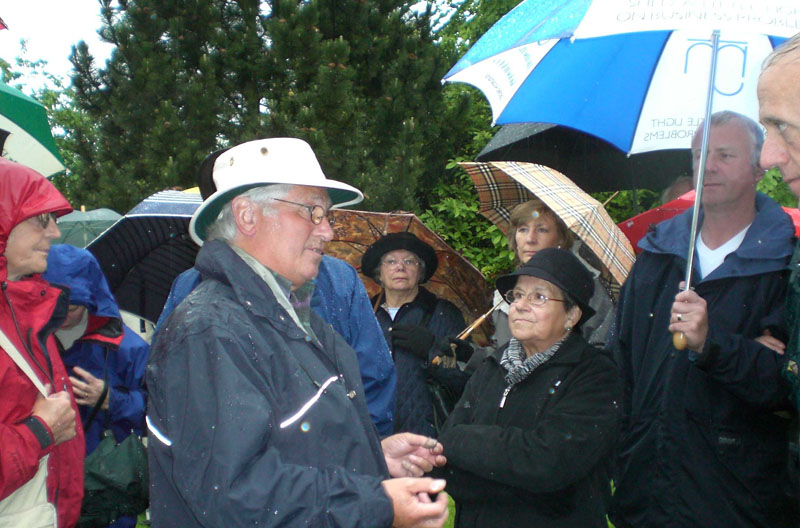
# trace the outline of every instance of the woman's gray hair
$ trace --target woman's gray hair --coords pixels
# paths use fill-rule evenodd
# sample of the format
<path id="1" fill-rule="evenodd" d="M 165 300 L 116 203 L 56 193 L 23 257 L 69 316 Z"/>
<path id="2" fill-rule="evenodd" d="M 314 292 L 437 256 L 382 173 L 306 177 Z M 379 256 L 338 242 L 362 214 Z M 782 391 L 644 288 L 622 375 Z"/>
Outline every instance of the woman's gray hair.
<path id="1" fill-rule="evenodd" d="M 276 213 L 274 198 L 285 198 L 291 191 L 294 185 L 288 184 L 273 184 L 251 189 L 237 196 L 247 198 L 262 207 L 262 211 L 264 215 L 270 216 Z M 206 240 L 222 240 L 228 242 L 232 241 L 237 232 L 236 224 L 230 202 L 224 205 L 220 213 L 214 222 L 208 227 Z"/>

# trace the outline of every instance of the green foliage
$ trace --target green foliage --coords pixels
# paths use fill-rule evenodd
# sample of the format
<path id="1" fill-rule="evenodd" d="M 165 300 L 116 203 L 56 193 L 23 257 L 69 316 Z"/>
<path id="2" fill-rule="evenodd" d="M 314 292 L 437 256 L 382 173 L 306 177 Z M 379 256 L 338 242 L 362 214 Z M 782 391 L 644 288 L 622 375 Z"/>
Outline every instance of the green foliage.
<path id="1" fill-rule="evenodd" d="M 757 186 L 757 190 L 770 196 L 783 206 L 790 207 L 798 207 L 798 200 L 791 191 L 783 180 L 779 170 L 776 167 L 768 171 Z"/>
<path id="2" fill-rule="evenodd" d="M 101 38 L 117 46 L 105 68 L 98 68 L 82 42 L 73 50 L 74 111 L 89 118 L 72 122 L 69 169 L 81 177 L 72 182 L 74 194 L 82 201 L 93 199 L 123 211 L 151 192 L 172 186 L 194 187 L 197 167 L 206 154 L 228 145 L 261 137 L 291 136 L 304 138 L 312 145 L 327 175 L 365 189 L 368 197 L 362 207 L 372 210 L 420 210 L 427 206 L 432 187 L 442 178 L 442 166 L 468 135 L 463 103 L 445 101 L 439 81 L 455 59 L 445 48 L 435 45 L 427 14 L 414 15 L 406 1 L 397 0 L 228 1 L 224 0 L 102 0 L 104 21 Z"/>
<path id="3" fill-rule="evenodd" d="M 604 192 L 592 193 L 592 196 L 605 206 L 606 211 L 615 223 L 619 223 L 640 213 L 658 206 L 660 197 L 658 193 L 647 189 L 638 189 L 636 190 L 623 190 L 616 192 Z"/>
<path id="4" fill-rule="evenodd" d="M 478 212 L 478 197 L 473 184 L 465 172 L 458 168 L 452 161 L 447 167 L 456 171 L 452 183 L 439 183 L 432 192 L 430 209 L 423 212 L 420 217 L 424 224 L 436 232 L 452 247 L 478 268 L 492 284 L 495 277 L 510 270 L 513 265 L 513 255 L 502 232 Z"/>

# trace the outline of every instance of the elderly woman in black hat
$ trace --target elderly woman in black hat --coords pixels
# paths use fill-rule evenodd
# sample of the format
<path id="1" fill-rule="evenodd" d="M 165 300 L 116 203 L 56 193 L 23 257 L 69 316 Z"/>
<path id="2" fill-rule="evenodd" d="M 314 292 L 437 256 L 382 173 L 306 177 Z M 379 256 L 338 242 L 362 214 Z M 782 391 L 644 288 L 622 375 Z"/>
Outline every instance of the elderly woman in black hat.
<path id="1" fill-rule="evenodd" d="M 594 288 L 592 276 L 571 252 L 555 248 L 541 249 L 516 271 L 497 280 L 497 287 L 510 303 L 509 322 L 512 340 L 483 361 L 465 387 L 463 395 L 448 418 L 439 437 L 447 456 L 447 465 L 436 473 L 447 479 L 447 491 L 456 500 L 456 527 L 489 526 L 494 528 L 523 526 L 572 527 L 606 527 L 605 501 L 610 495 L 607 463 L 615 443 L 619 416 L 617 404 L 621 388 L 615 363 L 603 352 L 587 343 L 579 328 L 594 312 L 589 304 Z"/>
<path id="2" fill-rule="evenodd" d="M 510 248 L 513 252 L 516 265 L 523 264 L 539 251 L 545 248 L 560 248 L 570 250 L 593 275 L 594 291 L 589 303 L 595 314 L 581 325 L 581 332 L 590 344 L 603 348 L 613 319 L 616 302 L 609 282 L 600 271 L 601 265 L 590 249 L 581 241 L 575 237 L 566 225 L 544 202 L 537 197 L 516 206 L 511 212 L 507 240 Z M 504 345 L 511 337 L 508 331 L 508 305 L 502 304 L 492 315 L 496 333 L 491 337 L 496 346 Z M 497 304 L 502 297 L 496 292 L 493 304 Z"/>
<path id="3" fill-rule="evenodd" d="M 449 301 L 439 298 L 420 285 L 432 277 L 438 266 L 438 259 L 432 247 L 409 232 L 399 232 L 385 235 L 372 244 L 362 256 L 361 271 L 382 286 L 382 291 L 372 299 L 376 315 L 394 359 L 397 372 L 397 390 L 393 430 L 436 436 L 436 420 L 428 380 L 431 375 L 443 380 L 443 368 L 432 365 L 434 357 L 447 353 L 452 354 L 448 337 L 457 335 L 466 325 L 460 310 Z M 455 369 L 447 369 L 450 374 L 447 378 L 449 389 L 460 394 L 467 377 Z M 471 347 L 457 342 L 458 359 L 465 361 L 471 352 Z"/>

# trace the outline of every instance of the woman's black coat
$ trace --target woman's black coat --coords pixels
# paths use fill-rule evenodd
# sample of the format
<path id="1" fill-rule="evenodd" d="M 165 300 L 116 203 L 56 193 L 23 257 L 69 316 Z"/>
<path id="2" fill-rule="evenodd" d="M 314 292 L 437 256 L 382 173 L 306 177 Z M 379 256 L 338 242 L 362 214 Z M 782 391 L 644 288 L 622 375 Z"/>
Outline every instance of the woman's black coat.
<path id="1" fill-rule="evenodd" d="M 449 417 L 438 440 L 444 445 L 448 465 L 435 471 L 435 475 L 448 479 L 446 491 L 456 500 L 456 527 L 606 527 L 605 506 L 610 495 L 608 463 L 617 436 L 620 386 L 617 370 L 612 360 L 603 352 L 587 344 L 580 335 L 572 334 L 553 357 L 510 390 L 501 409 L 500 404 L 507 385 L 504 376 L 506 371 L 499 363 L 504 347 L 485 359 L 470 380 L 453 413 Z"/>
<path id="2" fill-rule="evenodd" d="M 458 335 L 466 326 L 462 313 L 453 303 L 438 297 L 421 286 L 414 300 L 401 306 L 393 321 L 385 308 L 379 307 L 376 316 L 393 356 L 397 373 L 396 401 L 394 419 L 394 432 L 410 432 L 435 437 L 433 402 L 428 388 L 427 377 L 433 368 L 430 363 L 436 355 L 441 354 L 438 341 L 434 343 L 425 359 L 421 359 L 403 348 L 392 346 L 389 328 L 394 324 L 423 325 L 437 338 L 443 338 Z M 373 297 L 373 306 L 378 298 Z M 465 360 L 469 358 L 458 358 Z"/>

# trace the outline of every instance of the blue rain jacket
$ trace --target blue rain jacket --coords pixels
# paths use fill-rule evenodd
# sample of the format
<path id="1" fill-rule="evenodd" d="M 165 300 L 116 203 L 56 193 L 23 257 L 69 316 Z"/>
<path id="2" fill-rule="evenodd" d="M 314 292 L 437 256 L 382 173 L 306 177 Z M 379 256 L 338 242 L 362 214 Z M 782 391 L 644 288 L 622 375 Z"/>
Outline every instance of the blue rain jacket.
<path id="1" fill-rule="evenodd" d="M 86 454 L 91 453 L 101 441 L 103 432 L 109 428 L 119 443 L 132 432 L 142 436 L 146 403 L 146 393 L 142 383 L 150 346 L 137 334 L 122 323 L 118 307 L 100 267 L 95 258 L 89 251 L 66 244 L 52 246 L 48 258 L 48 267 L 44 277 L 49 283 L 65 286 L 70 289 L 69 304 L 85 306 L 90 316 L 86 333 L 62 353 L 62 359 L 71 375 L 74 366 L 81 367 L 100 379 L 106 377 L 109 388 L 109 410 L 99 410 L 89 428 L 85 430 Z M 133 517 L 122 517 L 110 526 L 117 528 L 134 527 L 137 520 Z M 91 407 L 79 406 L 80 415 L 84 425 L 92 411 Z"/>

